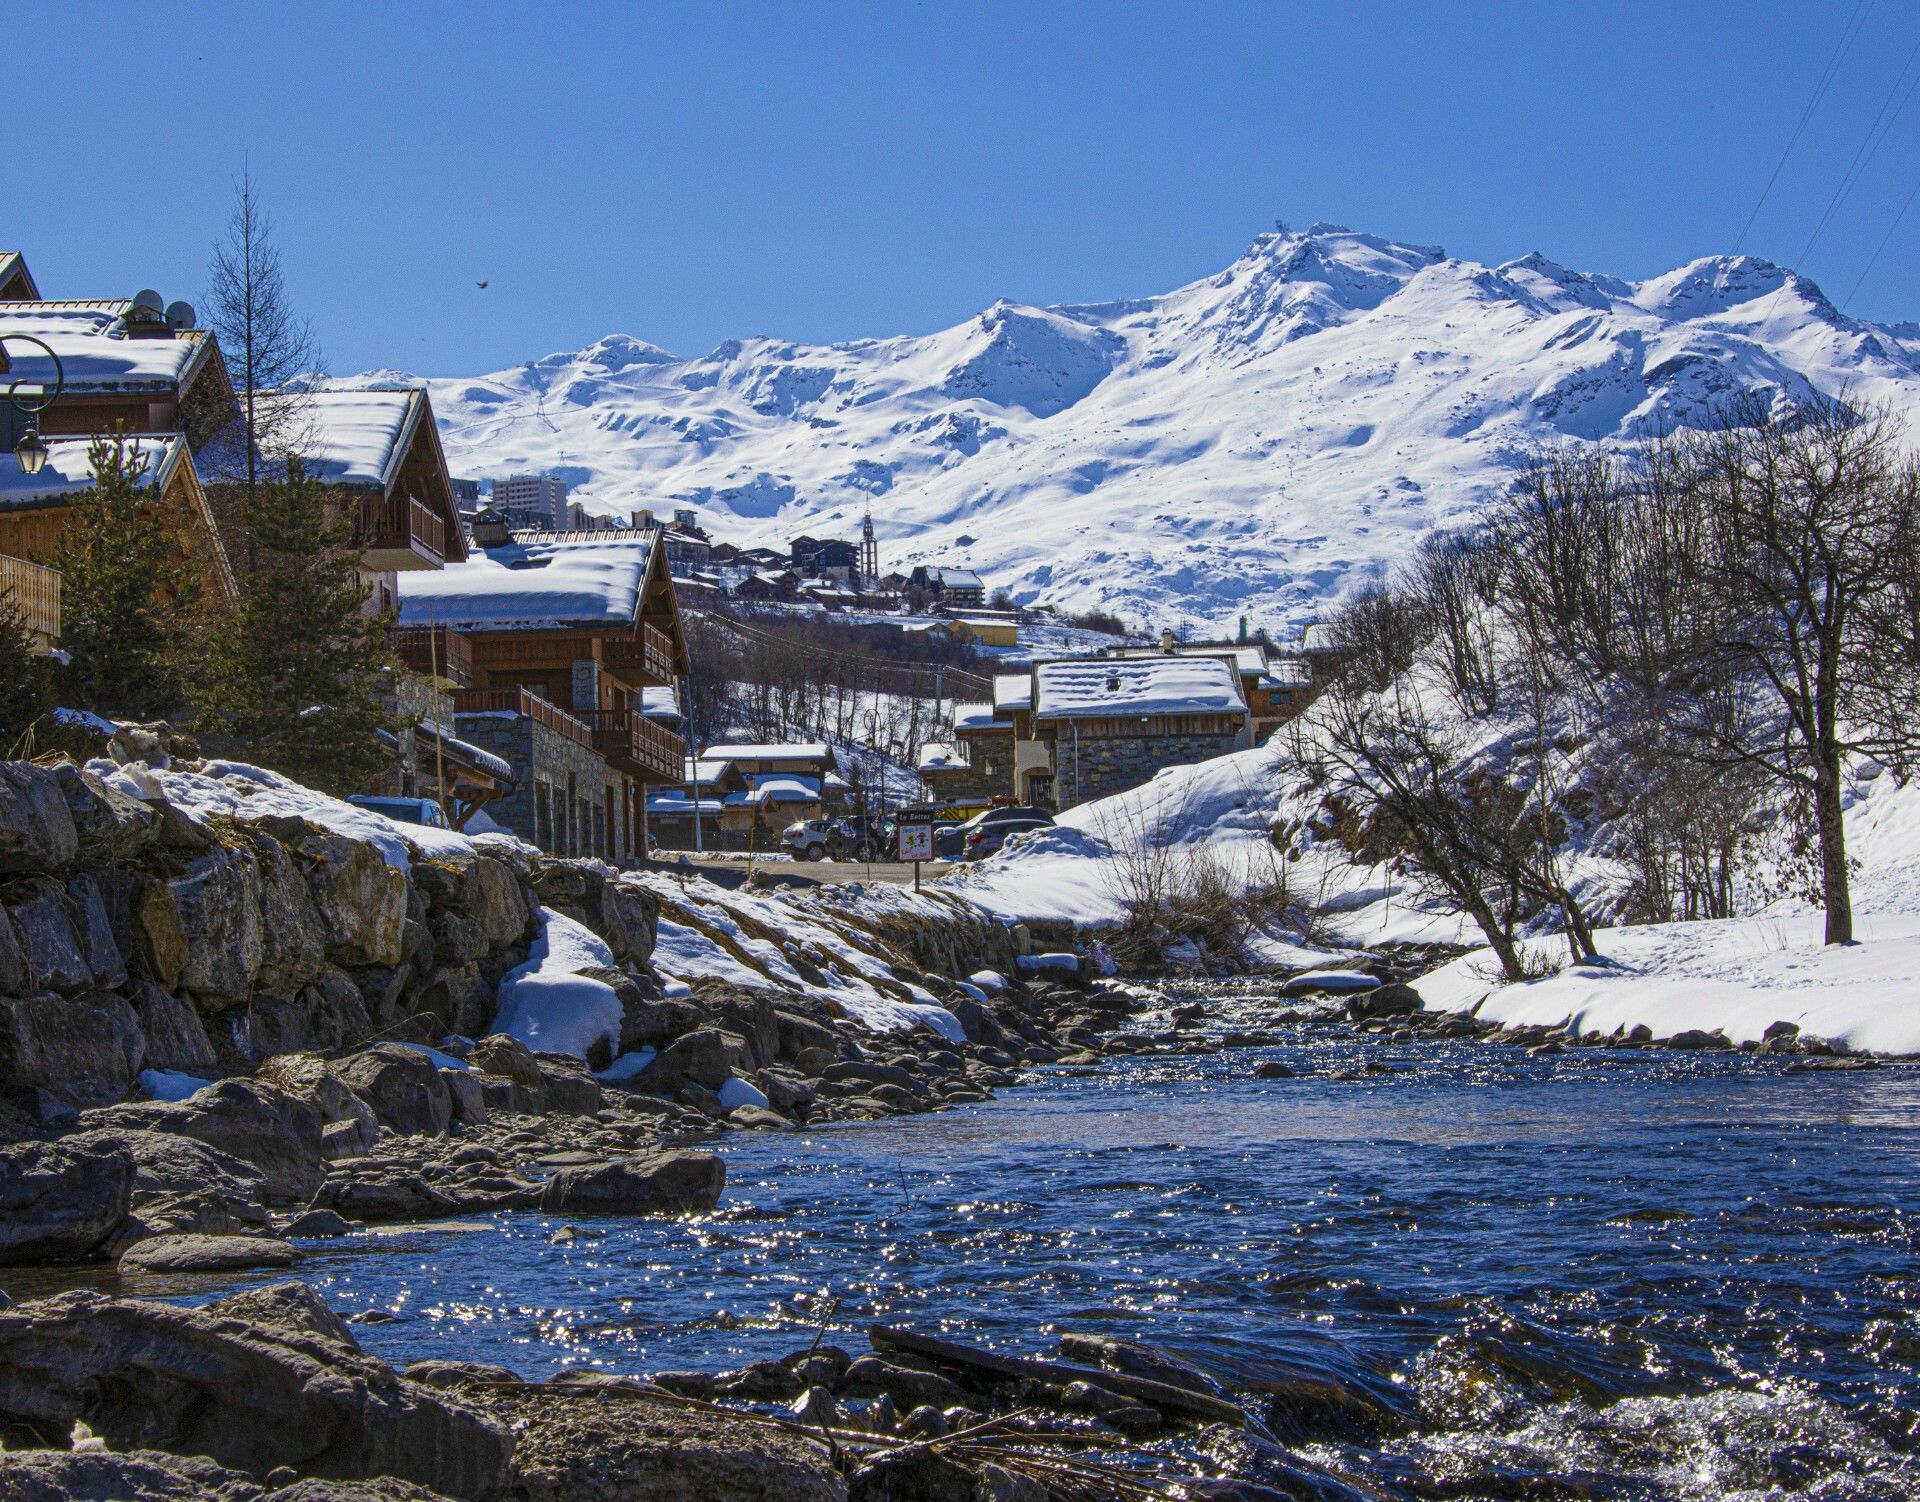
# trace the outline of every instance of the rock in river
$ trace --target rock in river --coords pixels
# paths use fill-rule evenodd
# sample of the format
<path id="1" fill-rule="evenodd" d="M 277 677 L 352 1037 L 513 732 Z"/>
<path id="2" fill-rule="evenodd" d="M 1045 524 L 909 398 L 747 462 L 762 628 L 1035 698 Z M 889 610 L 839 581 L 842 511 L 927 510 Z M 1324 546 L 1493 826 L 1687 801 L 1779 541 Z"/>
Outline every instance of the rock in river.
<path id="1" fill-rule="evenodd" d="M 272 1237 L 187 1233 L 151 1237 L 136 1243 L 121 1256 L 118 1266 L 121 1273 L 205 1273 L 261 1267 L 282 1268 L 292 1265 L 301 1255 L 290 1244 Z"/>
<path id="2" fill-rule="evenodd" d="M 710 1210 L 718 1203 L 724 1184 L 725 1162 L 714 1154 L 670 1151 L 636 1155 L 609 1163 L 562 1168 L 547 1184 L 540 1206 L 545 1212 L 575 1215 L 600 1215 L 695 1212 Z"/>

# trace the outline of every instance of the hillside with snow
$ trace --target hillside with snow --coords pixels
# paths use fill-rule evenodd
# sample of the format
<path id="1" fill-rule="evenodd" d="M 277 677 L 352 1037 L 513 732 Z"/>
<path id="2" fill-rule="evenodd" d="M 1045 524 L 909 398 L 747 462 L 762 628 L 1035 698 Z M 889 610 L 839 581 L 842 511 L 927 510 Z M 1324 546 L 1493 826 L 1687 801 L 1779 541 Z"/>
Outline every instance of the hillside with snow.
<path id="1" fill-rule="evenodd" d="M 1708 257 L 1642 282 L 1568 270 L 1536 254 L 1493 267 L 1331 226 L 1263 235 L 1225 271 L 1159 297 L 1043 309 L 1000 302 L 965 324 L 930 334 L 814 346 L 756 337 L 686 360 L 624 334 L 490 376 L 429 382 L 455 472 L 489 477 L 528 468 L 562 473 L 589 510 L 692 506 L 716 537 L 779 544 L 802 532 L 851 536 L 870 507 L 887 569 L 933 560 L 969 565 L 1023 602 L 1105 608 L 1146 623 L 1227 624 L 1243 612 L 1270 626 L 1313 618 L 1329 596 L 1402 555 L 1429 529 L 1470 519 L 1532 450 L 1568 439 L 1626 440 L 1653 426 L 1689 424 L 1737 390 L 1763 390 L 1785 400 L 1841 392 L 1913 413 L 1920 404 L 1920 327 L 1863 324 L 1842 315 L 1808 279 L 1754 257 Z"/>

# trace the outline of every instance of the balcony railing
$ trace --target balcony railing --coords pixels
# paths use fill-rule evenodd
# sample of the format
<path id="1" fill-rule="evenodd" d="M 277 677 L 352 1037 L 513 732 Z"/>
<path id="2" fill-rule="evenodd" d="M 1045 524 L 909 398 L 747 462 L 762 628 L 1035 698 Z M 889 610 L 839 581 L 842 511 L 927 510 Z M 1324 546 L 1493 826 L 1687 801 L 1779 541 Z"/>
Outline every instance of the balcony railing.
<path id="1" fill-rule="evenodd" d="M 394 627 L 390 633 L 390 643 L 395 654 L 410 671 L 421 676 L 445 679 L 463 688 L 471 684 L 473 676 L 473 661 L 471 643 L 465 636 L 449 627 Z"/>
<path id="2" fill-rule="evenodd" d="M 11 594 L 11 602 L 27 631 L 34 637 L 37 651 L 49 651 L 57 643 L 61 628 L 62 600 L 62 573 L 57 569 L 9 556 L 0 555 L 0 591 Z"/>
<path id="3" fill-rule="evenodd" d="M 674 677 L 673 646 L 667 635 L 652 625 L 642 622 L 632 637 L 609 636 L 605 642 L 606 665 L 612 671 L 631 680 L 638 673 L 657 685 L 669 684 Z"/>
<path id="4" fill-rule="evenodd" d="M 451 695 L 456 713 L 512 713 L 525 716 L 589 749 L 595 748 L 595 737 L 592 729 L 579 718 L 525 689 L 469 689 L 455 689 Z"/>
<path id="5" fill-rule="evenodd" d="M 446 523 L 430 507 L 408 495 L 397 493 L 391 496 L 368 495 L 361 500 L 358 540 L 363 550 L 372 553 L 407 552 L 417 554 L 436 565 L 445 561 L 447 540 Z"/>
<path id="6" fill-rule="evenodd" d="M 685 746 L 682 739 L 647 720 L 642 715 L 625 710 L 577 712 L 592 728 L 594 745 L 603 755 L 644 776 L 652 775 L 663 781 L 678 782 L 684 775 Z"/>

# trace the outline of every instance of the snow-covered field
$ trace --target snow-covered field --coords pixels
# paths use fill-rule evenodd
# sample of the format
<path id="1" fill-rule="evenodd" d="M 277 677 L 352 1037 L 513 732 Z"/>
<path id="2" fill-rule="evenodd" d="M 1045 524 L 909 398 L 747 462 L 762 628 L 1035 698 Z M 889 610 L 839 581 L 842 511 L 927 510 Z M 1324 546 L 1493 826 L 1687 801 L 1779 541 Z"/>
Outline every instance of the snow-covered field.
<path id="1" fill-rule="evenodd" d="M 1840 314 L 1812 282 L 1754 257 L 1710 256 L 1641 282 L 1573 271 L 1534 254 L 1494 267 L 1332 226 L 1263 235 L 1225 271 L 1159 297 L 1045 309 L 1000 302 L 965 324 L 933 333 L 814 347 L 769 337 L 730 341 L 704 356 L 681 358 L 623 333 L 494 374 L 429 382 L 454 472 L 489 476 L 533 468 L 562 474 L 588 509 L 691 506 L 717 538 L 782 546 L 797 534 L 852 537 L 870 508 L 887 570 L 930 560 L 971 567 L 1021 601 L 1108 608 L 1137 623 L 1229 627 L 1242 611 L 1273 628 L 1315 617 L 1345 585 L 1404 555 L 1425 532 L 1475 516 L 1532 448 L 1559 440 L 1625 438 L 1654 423 L 1685 424 L 1738 389 L 1838 393 L 1920 407 L 1920 327 L 1864 325 Z"/>

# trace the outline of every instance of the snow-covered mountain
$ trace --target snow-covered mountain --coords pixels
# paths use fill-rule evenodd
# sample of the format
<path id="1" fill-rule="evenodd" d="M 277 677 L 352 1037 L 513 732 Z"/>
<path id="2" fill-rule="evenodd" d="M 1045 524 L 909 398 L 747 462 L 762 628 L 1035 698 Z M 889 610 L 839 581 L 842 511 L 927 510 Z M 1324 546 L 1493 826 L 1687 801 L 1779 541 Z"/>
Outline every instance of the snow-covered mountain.
<path id="1" fill-rule="evenodd" d="M 490 376 L 429 382 L 454 472 L 486 476 L 530 468 L 560 472 L 589 510 L 692 506 L 717 538 L 779 544 L 800 533 L 852 536 L 871 507 L 884 569 L 934 560 L 971 566 L 1022 601 L 1105 607 L 1144 624 L 1227 624 L 1242 612 L 1269 626 L 1311 618 L 1343 587 L 1401 556 L 1426 530 L 1471 518 L 1531 450 L 1560 440 L 1628 438 L 1650 424 L 1687 424 L 1736 390 L 1757 388 L 1796 398 L 1818 390 L 1920 410 L 1920 326 L 1875 326 L 1844 317 L 1807 278 L 1753 257 L 1708 257 L 1642 282 L 1571 271 L 1535 254 L 1495 268 L 1329 225 L 1263 235 L 1227 270 L 1158 298 L 1042 309 L 1002 301 L 965 324 L 930 334 L 814 346 L 756 337 L 688 361 L 625 334 Z"/>

